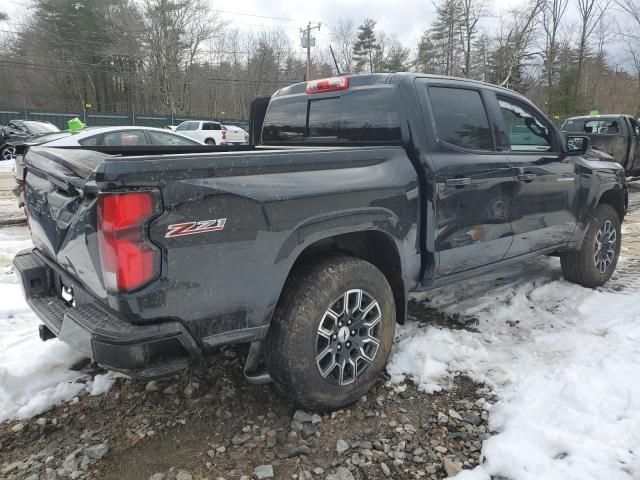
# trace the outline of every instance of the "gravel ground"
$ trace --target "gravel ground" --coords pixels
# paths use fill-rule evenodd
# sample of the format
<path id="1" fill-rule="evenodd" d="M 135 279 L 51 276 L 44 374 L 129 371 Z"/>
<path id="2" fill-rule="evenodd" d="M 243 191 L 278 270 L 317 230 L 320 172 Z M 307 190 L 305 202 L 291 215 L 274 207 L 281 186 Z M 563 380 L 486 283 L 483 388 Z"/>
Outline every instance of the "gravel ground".
<path id="1" fill-rule="evenodd" d="M 495 400 L 489 389 L 461 375 L 450 390 L 429 395 L 418 392 L 412 384 L 394 385 L 382 376 L 367 396 L 348 408 L 327 415 L 299 411 L 271 385 L 261 386 L 248 385 L 241 374 L 247 349 L 239 347 L 219 351 L 203 364 L 173 378 L 157 382 L 145 382 L 119 377 L 110 391 L 102 396 L 85 396 L 29 420 L 0 423 L 0 478 L 37 480 L 70 479 L 137 479 L 169 480 L 283 478 L 338 480 L 363 479 L 441 479 L 478 464 L 482 442 L 492 433 L 487 428 L 488 409 Z M 410 320 L 455 329 L 474 329 L 473 319 L 448 316 L 423 304 L 411 302 Z M 640 259 L 640 216 L 634 213 L 627 221 L 623 255 Z M 613 290 L 629 275 L 638 276 L 638 262 L 629 262 L 610 284 Z M 631 204 L 634 210 L 640 207 L 640 189 L 634 186 Z M 78 365 L 87 373 L 98 373 L 92 365 Z"/>
<path id="2" fill-rule="evenodd" d="M 271 386 L 254 386 L 246 383 L 241 373 L 246 350 L 227 349 L 211 357 L 206 364 L 170 380 L 147 383 L 119 377 L 108 394 L 96 397 L 86 396 L 75 403 L 61 406 L 28 421 L 8 422 L 0 425 L 1 458 L 0 476 L 9 479 L 95 478 L 100 479 L 146 479 L 157 473 L 155 479 L 254 478 L 347 479 L 370 478 L 441 478 L 476 464 L 480 456 L 481 443 L 488 435 L 486 410 L 493 400 L 489 391 L 465 377 L 458 377 L 453 390 L 428 396 L 420 393 L 411 385 L 394 385 L 382 377 L 367 396 L 348 408 L 326 415 L 299 411 Z M 425 315 L 421 308 L 413 314 Z"/>

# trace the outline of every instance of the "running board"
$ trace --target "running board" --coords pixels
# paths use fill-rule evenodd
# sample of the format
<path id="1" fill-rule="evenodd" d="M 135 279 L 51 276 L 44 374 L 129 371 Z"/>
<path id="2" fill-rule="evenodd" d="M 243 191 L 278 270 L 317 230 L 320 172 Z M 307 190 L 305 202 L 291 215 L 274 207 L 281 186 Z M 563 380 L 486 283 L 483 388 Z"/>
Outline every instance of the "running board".
<path id="1" fill-rule="evenodd" d="M 252 384 L 260 385 L 272 383 L 272 380 L 264 365 L 261 362 L 262 355 L 263 341 L 255 341 L 250 344 L 250 348 L 244 368 L 244 376 L 247 381 Z"/>

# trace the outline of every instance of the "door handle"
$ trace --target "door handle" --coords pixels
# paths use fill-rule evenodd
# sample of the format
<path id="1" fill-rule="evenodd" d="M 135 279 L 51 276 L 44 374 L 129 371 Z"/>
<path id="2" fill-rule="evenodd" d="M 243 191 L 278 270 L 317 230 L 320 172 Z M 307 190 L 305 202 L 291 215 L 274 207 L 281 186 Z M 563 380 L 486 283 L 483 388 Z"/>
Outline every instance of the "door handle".
<path id="1" fill-rule="evenodd" d="M 536 174 L 530 173 L 525 173 L 523 174 L 519 174 L 517 177 L 518 181 L 523 182 L 530 182 L 536 178 Z"/>
<path id="2" fill-rule="evenodd" d="M 445 185 L 448 186 L 460 188 L 471 184 L 471 178 L 467 177 L 458 177 L 456 178 L 450 178 L 445 180 Z"/>

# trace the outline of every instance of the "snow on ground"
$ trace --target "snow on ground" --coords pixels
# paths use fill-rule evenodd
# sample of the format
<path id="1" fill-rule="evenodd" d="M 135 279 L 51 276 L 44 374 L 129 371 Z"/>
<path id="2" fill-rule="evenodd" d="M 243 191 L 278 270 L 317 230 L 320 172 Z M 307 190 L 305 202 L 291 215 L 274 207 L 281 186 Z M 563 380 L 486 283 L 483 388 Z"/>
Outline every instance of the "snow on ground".
<path id="1" fill-rule="evenodd" d="M 83 358 L 81 354 L 76 352 L 58 340 L 43 342 L 38 338 L 38 326 L 40 322 L 25 302 L 19 285 L 10 265 L 12 259 L 15 253 L 32 245 L 26 227 L 0 228 L 0 421 L 15 418 L 28 418 L 41 413 L 55 405 L 73 399 L 79 395 L 88 392 L 94 396 L 107 392 L 113 381 L 113 374 L 99 375 L 92 379 L 80 372 L 70 370 L 69 367 Z"/>
<path id="2" fill-rule="evenodd" d="M 15 161 L 13 160 L 0 160 L 0 171 L 2 171 L 9 172 L 13 170 Z"/>
<path id="3" fill-rule="evenodd" d="M 431 299 L 429 305 L 443 312 L 477 319 L 479 323 L 468 330 L 443 329 L 409 322 L 401 331 L 387 370 L 397 382 L 406 376 L 428 393 L 447 387 L 454 375 L 464 374 L 491 387 L 500 400 L 490 408 L 490 427 L 496 434 L 484 442 L 482 450 L 485 463 L 473 470 L 460 473 L 459 480 L 489 480 L 490 476 L 498 475 L 514 480 L 628 480 L 640 478 L 640 295 L 640 274 L 632 259 L 620 259 L 620 277 L 601 290 L 587 289 L 562 281 L 558 259 L 542 258 L 501 272 L 423 294 L 420 299 Z"/>

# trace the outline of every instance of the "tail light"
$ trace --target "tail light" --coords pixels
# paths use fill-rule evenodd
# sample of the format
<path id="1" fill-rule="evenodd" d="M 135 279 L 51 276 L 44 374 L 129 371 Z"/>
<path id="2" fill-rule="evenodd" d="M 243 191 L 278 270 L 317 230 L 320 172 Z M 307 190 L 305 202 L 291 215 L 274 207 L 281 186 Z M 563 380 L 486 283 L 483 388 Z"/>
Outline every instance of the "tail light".
<path id="1" fill-rule="evenodd" d="M 160 269 L 160 251 L 148 238 L 146 230 L 149 222 L 159 211 L 157 198 L 153 191 L 113 193 L 101 194 L 98 199 L 98 233 L 101 264 L 106 288 L 111 291 L 130 291 L 140 288 L 158 276 Z"/>
<path id="2" fill-rule="evenodd" d="M 226 140 L 227 136 L 227 132 L 223 130 L 221 136 L 222 134 L 222 140 Z"/>
<path id="3" fill-rule="evenodd" d="M 306 82 L 306 94 L 321 93 L 335 91 L 345 90 L 349 88 L 349 77 L 344 76 L 342 77 L 333 77 L 329 78 L 310 81 Z"/>

